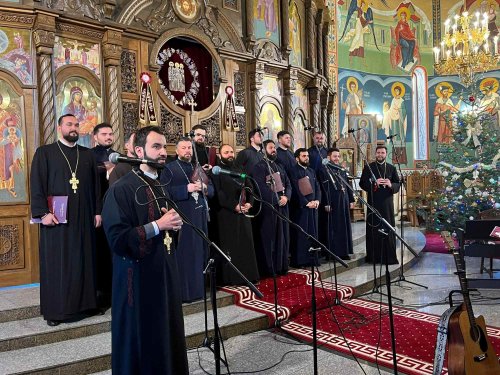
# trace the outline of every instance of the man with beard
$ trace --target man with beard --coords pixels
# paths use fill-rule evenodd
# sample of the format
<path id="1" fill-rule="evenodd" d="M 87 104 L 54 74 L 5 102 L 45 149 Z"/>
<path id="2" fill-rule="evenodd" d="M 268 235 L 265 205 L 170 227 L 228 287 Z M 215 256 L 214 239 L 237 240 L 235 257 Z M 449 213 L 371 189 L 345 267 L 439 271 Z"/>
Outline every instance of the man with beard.
<path id="1" fill-rule="evenodd" d="M 111 306 L 111 292 L 112 272 L 111 253 L 102 227 L 96 229 L 96 275 L 97 299 L 99 308 L 106 309 Z M 114 135 L 111 125 L 107 123 L 100 123 L 94 127 L 93 135 L 96 146 L 92 150 L 96 158 L 99 178 L 101 189 L 101 205 L 105 194 L 109 188 L 108 179 L 108 174 L 112 164 L 109 161 L 109 155 L 115 151 L 111 148 L 114 142 Z"/>
<path id="2" fill-rule="evenodd" d="M 342 259 L 349 260 L 353 250 L 352 233 L 350 217 L 350 208 L 354 208 L 354 197 L 352 191 L 342 183 L 340 177 L 348 181 L 347 173 L 339 170 L 331 166 L 325 166 L 320 172 L 319 180 L 323 190 L 322 198 L 322 205 L 327 215 L 327 220 L 321 224 L 326 228 L 328 238 L 327 245 L 330 251 L 334 253 Z M 331 163 L 340 166 L 340 149 L 331 147 L 328 151 L 328 158 Z"/>
<path id="3" fill-rule="evenodd" d="M 289 227 L 288 223 L 280 219 L 266 204 L 262 204 L 262 209 L 259 215 L 255 218 L 254 229 L 255 248 L 260 276 L 268 276 L 276 274 L 286 274 L 288 270 L 289 240 Z M 291 197 L 292 191 L 290 181 L 283 167 L 276 163 L 277 155 L 275 144 L 271 139 L 264 142 L 265 157 L 253 167 L 252 175 L 259 187 L 262 199 L 271 204 L 283 215 L 288 216 L 288 203 Z"/>
<path id="4" fill-rule="evenodd" d="M 215 165 L 216 161 L 216 151 L 215 147 L 208 147 L 204 145 L 207 139 L 206 131 L 206 127 L 202 125 L 196 125 L 192 128 L 193 138 L 197 159 L 202 168 L 207 171 L 211 169 Z"/>
<path id="5" fill-rule="evenodd" d="M 314 132 L 313 139 L 313 145 L 308 150 L 310 162 L 310 167 L 318 174 L 320 169 L 322 168 L 322 159 L 327 158 L 327 150 L 325 146 L 326 138 L 326 134 L 322 131 Z"/>
<path id="6" fill-rule="evenodd" d="M 277 155 L 277 163 L 281 164 L 281 165 L 285 170 L 289 178 L 293 177 L 291 173 L 297 163 L 296 159 L 294 155 L 290 149 L 291 147 L 292 138 L 289 132 L 285 130 L 278 132 L 277 136 L 278 140 Z"/>
<path id="7" fill-rule="evenodd" d="M 309 167 L 309 158 L 308 151 L 304 148 L 298 148 L 294 154 L 297 162 L 291 173 L 290 177 L 292 182 L 292 199 L 290 205 L 290 212 L 291 220 L 302 228 L 307 233 L 316 238 L 318 237 L 318 216 L 317 211 L 321 198 L 321 191 L 314 170 Z M 317 244 L 313 243 L 301 232 L 292 226 L 291 231 L 291 242 L 290 249 L 291 259 L 290 264 L 294 267 L 300 267 L 313 265 L 319 265 L 317 254 L 309 251 L 312 246 L 317 248 Z"/>
<path id="8" fill-rule="evenodd" d="M 183 227 L 183 222 L 177 213 L 169 208 L 165 199 L 166 191 L 157 181 L 158 171 L 156 167 L 143 163 L 111 186 L 106 197 L 103 210 L 104 226 L 113 254 L 112 353 L 112 370 L 114 374 L 188 374 L 186 348 L 178 272 L 172 238 L 175 232 Z M 137 131 L 135 151 L 139 158 L 149 160 L 162 165 L 166 160 L 166 139 L 156 126 L 148 126 Z"/>
<path id="9" fill-rule="evenodd" d="M 246 181 L 237 180 L 227 175 L 220 174 L 212 176 L 215 193 L 212 208 L 214 213 L 217 241 L 223 251 L 230 257 L 233 264 L 251 281 L 259 281 L 259 276 L 255 254 L 251 220 L 246 216 L 251 208 L 253 202 L 250 196 L 242 189 Z M 237 285 L 242 284 L 242 279 L 232 268 L 220 259 L 218 263 L 218 270 L 219 282 L 223 285 Z M 219 148 L 220 158 L 219 165 L 222 169 L 239 172 L 234 166 L 234 150 L 230 145 L 224 144 Z"/>
<path id="10" fill-rule="evenodd" d="M 119 162 L 112 170 L 109 176 L 109 186 L 113 185 L 116 181 L 127 174 L 132 170 L 132 165 L 128 163 Z M 124 140 L 125 142 L 124 146 L 126 151 L 126 156 L 130 158 L 136 158 L 134 149 L 134 145 L 135 131 L 125 136 Z"/>
<path id="11" fill-rule="evenodd" d="M 75 116 L 67 113 L 58 119 L 59 140 L 52 144 L 40 146 L 36 151 L 33 159 L 31 173 L 31 212 L 33 218 L 41 218 L 39 247 L 40 255 L 40 293 L 41 313 L 49 326 L 54 326 L 63 321 L 79 317 L 85 312 L 96 308 L 95 261 L 95 228 L 101 225 L 101 205 L 97 167 L 94 154 L 90 149 L 77 145 L 79 134 L 79 123 Z M 67 223 L 59 223 L 48 202 L 55 196 L 67 196 Z"/>
<path id="12" fill-rule="evenodd" d="M 387 150 L 386 146 L 377 146 L 376 151 L 376 161 L 369 164 L 376 180 L 373 182 L 371 173 L 366 165 L 363 171 L 359 182 L 360 187 L 368 193 L 368 203 L 373 206 L 390 225 L 395 226 L 393 195 L 399 191 L 400 187 L 400 181 L 395 167 L 386 162 Z M 393 233 L 389 232 L 376 216 L 368 209 L 366 224 L 366 252 L 367 250 L 366 262 L 373 263 L 380 263 L 385 264 L 387 258 L 388 264 L 398 264 L 396 253 L 396 242 Z M 377 231 L 383 228 L 388 235 L 386 237 Z"/>
<path id="13" fill-rule="evenodd" d="M 187 138 L 181 138 L 176 144 L 176 152 L 178 159 L 167 164 L 161 175 L 161 184 L 166 185 L 170 195 L 180 209 L 196 227 L 207 233 L 208 229 L 208 209 L 207 198 L 211 198 L 214 193 L 213 186 L 210 180 L 199 178 L 192 163 L 193 150 L 191 140 Z M 206 265 L 208 254 L 208 245 L 190 226 L 186 225 L 179 232 L 177 248 L 175 255 L 179 269 L 180 281 L 183 303 L 192 302 L 203 298 L 205 291 L 205 287 L 203 271 Z"/>
<path id="14" fill-rule="evenodd" d="M 257 163 L 263 159 L 264 155 L 262 152 L 262 135 L 260 131 L 256 129 L 252 129 L 248 134 L 248 138 L 250 143 L 250 146 L 239 152 L 236 158 L 235 162 L 235 166 L 246 173 L 251 174 L 254 167 Z"/>

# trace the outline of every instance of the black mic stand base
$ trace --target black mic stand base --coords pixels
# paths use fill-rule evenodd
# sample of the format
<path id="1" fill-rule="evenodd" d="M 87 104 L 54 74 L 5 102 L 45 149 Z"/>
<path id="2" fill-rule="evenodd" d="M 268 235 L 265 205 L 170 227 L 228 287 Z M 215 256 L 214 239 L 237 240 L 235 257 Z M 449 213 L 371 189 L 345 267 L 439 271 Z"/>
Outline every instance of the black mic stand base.
<path id="1" fill-rule="evenodd" d="M 334 273 L 335 293 L 335 298 L 332 305 L 336 306 L 341 307 L 351 312 L 352 313 L 364 318 L 364 315 L 359 312 L 352 309 L 346 306 L 342 303 L 342 299 L 339 298 L 338 288 L 337 275 L 337 270 L 336 263 L 335 259 L 333 260 L 334 264 Z"/>
<path id="2" fill-rule="evenodd" d="M 397 283 L 399 284 L 397 286 L 401 287 L 400 283 L 403 282 L 405 282 L 416 286 L 421 287 L 425 289 L 428 289 L 428 286 L 414 282 L 406 280 L 405 276 L 402 274 L 400 274 L 394 281 L 393 279 L 390 283 L 392 284 Z M 393 298 L 395 298 L 394 296 Z"/>

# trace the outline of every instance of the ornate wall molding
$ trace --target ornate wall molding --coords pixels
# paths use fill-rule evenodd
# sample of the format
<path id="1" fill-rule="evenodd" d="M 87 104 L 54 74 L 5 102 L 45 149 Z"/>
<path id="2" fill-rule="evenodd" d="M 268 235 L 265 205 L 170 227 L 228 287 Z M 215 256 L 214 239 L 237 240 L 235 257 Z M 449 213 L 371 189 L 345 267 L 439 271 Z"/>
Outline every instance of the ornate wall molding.
<path id="1" fill-rule="evenodd" d="M 23 241 L 22 219 L 15 219 L 15 223 L 8 223 L 8 221 L 0 221 L 0 270 L 6 270 L 22 268 L 24 266 Z"/>
<path id="2" fill-rule="evenodd" d="M 21 15 L 12 13 L 4 12 L 0 12 L 0 23 L 5 23 L 12 27 L 19 27 L 23 28 L 30 27 L 34 24 L 36 16 L 34 15 Z"/>
<path id="3" fill-rule="evenodd" d="M 324 75 L 323 46 L 322 35 L 323 37 L 323 21 L 322 23 L 323 15 L 323 9 L 318 9 L 316 16 L 316 49 L 317 53 L 316 54 L 317 68 L 319 73 Z"/>
<path id="4" fill-rule="evenodd" d="M 157 33 L 161 31 L 166 29 L 168 24 L 174 22 L 176 18 L 175 14 L 171 5 L 171 0 L 162 0 L 156 8 L 152 8 L 147 18 L 143 20 L 138 16 L 133 17 L 135 21 L 141 24 L 146 28 L 152 31 Z"/>
<path id="5" fill-rule="evenodd" d="M 134 102 L 122 102 L 123 126 L 123 131 L 124 137 L 126 137 L 138 129 L 139 121 L 139 107 L 138 103 Z"/>
<path id="6" fill-rule="evenodd" d="M 210 19 L 210 14 L 211 16 L 213 10 L 212 6 L 207 6 L 205 16 L 201 17 L 195 24 L 209 37 L 214 45 L 218 48 L 230 46 L 231 42 L 222 39 L 216 24 Z"/>
<path id="7" fill-rule="evenodd" d="M 236 132 L 235 138 L 235 143 L 237 147 L 244 147 L 246 146 L 247 138 L 247 132 L 248 134 L 246 123 L 246 117 L 245 113 L 237 113 L 236 116 L 237 116 L 238 124 L 240 129 Z"/>
<path id="8" fill-rule="evenodd" d="M 214 8 L 214 14 L 217 22 L 221 27 L 224 31 L 228 37 L 231 44 L 237 52 L 245 52 L 245 47 L 242 41 L 241 37 L 237 32 L 230 20 L 217 8 Z"/>
<path id="9" fill-rule="evenodd" d="M 249 52 L 253 51 L 256 41 L 254 33 L 254 26 L 253 22 L 254 22 L 253 14 L 254 2 L 255 0 L 245 0 L 245 18 L 244 23 L 246 30 L 244 39 L 246 47 Z"/>
<path id="10" fill-rule="evenodd" d="M 273 42 L 265 40 L 259 40 L 254 46 L 253 55 L 257 58 L 262 60 L 271 61 L 277 62 L 281 64 L 284 62 L 281 55 L 281 51 Z"/>
<path id="11" fill-rule="evenodd" d="M 101 41 L 104 35 L 104 32 L 76 25 L 66 23 L 62 23 L 58 22 L 56 25 L 56 28 L 58 31 L 71 33 L 74 34 L 81 35 L 95 39 Z"/>
<path id="12" fill-rule="evenodd" d="M 159 126 L 166 138 L 167 144 L 175 144 L 179 138 L 179 134 L 184 134 L 183 124 L 183 120 L 179 117 L 170 112 L 164 105 L 160 105 L 161 111 L 161 120 Z"/>
<path id="13" fill-rule="evenodd" d="M 221 145 L 222 141 L 221 140 L 221 130 L 220 125 L 221 123 L 220 108 L 213 113 L 211 117 L 201 120 L 200 124 L 206 127 L 207 131 L 208 141 L 208 145 L 217 147 Z"/>
<path id="14" fill-rule="evenodd" d="M 120 61 L 121 69 L 121 86 L 122 92 L 137 94 L 137 63 L 136 54 L 134 51 L 126 50 L 122 50 Z"/>
<path id="15" fill-rule="evenodd" d="M 35 0 L 36 2 L 40 2 L 41 5 L 49 9 L 59 11 L 65 12 L 71 14 L 76 14 L 96 20 L 101 21 L 104 19 L 105 11 L 107 10 L 109 14 L 109 7 L 112 6 L 112 1 L 105 4 L 98 0 Z"/>

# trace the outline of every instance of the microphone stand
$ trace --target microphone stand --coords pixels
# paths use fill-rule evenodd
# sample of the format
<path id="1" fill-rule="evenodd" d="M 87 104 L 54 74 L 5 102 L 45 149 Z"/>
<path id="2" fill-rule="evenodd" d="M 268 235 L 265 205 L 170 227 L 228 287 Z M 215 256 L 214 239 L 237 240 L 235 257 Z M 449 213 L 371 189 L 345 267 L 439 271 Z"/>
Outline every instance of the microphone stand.
<path id="1" fill-rule="evenodd" d="M 214 352 L 215 348 L 215 341 L 213 350 L 211 346 L 213 339 L 209 337 L 208 330 L 208 316 L 207 297 L 206 292 L 203 295 L 204 310 L 204 314 L 205 336 L 203 340 L 202 345 L 207 348 Z M 203 273 L 205 276 L 203 279 L 204 283 L 204 291 L 206 291 L 206 276 L 209 272 L 210 278 L 210 290 L 213 283 L 215 286 L 216 281 L 212 280 L 212 274 L 215 274 L 215 270 L 214 259 L 209 257 L 209 259 Z M 190 133 L 185 134 L 190 137 L 195 162 L 194 165 L 194 170 L 202 169 L 202 168 L 199 162 L 196 146 L 196 144 L 194 141 L 194 132 L 190 132 Z M 207 211 L 207 220 L 210 221 L 209 207 L 205 195 L 203 187 L 203 181 L 202 177 L 200 173 L 198 173 L 198 180 L 202 186 L 201 195 L 206 207 Z M 210 294 L 211 299 L 213 298 L 211 292 Z M 225 363 L 226 367 L 228 365 Z"/>
<path id="2" fill-rule="evenodd" d="M 281 324 L 278 314 L 278 290 L 276 270 L 276 265 L 277 261 L 276 256 L 276 250 L 274 245 L 275 241 L 274 242 L 275 238 L 271 238 L 271 262 L 273 282 L 274 294 L 274 301 L 275 323 L 275 328 L 279 328 Z M 276 198 L 277 202 L 279 202 L 279 195 L 275 192 L 276 182 L 273 176 L 273 171 L 270 165 L 269 161 L 265 155 L 263 159 L 266 164 L 269 174 L 270 178 L 271 190 L 273 191 Z M 273 210 L 271 211 L 272 217 L 271 219 L 273 227 L 276 227 L 277 220 L 275 215 L 275 211 Z"/>
<path id="3" fill-rule="evenodd" d="M 334 273 L 335 293 L 334 306 L 339 306 L 352 312 L 362 317 L 362 314 L 342 304 L 342 300 L 339 298 L 337 278 L 337 272 L 336 259 L 333 260 L 334 266 Z M 329 191 L 330 193 L 330 184 L 328 184 L 327 198 L 330 209 L 330 212 L 327 213 L 327 220 L 328 236 L 331 235 L 330 230 L 330 218 L 332 210 L 332 202 L 330 202 Z M 334 178 L 330 170 L 327 165 L 324 165 L 325 170 L 333 187 L 335 187 L 336 183 Z M 331 250 L 334 252 L 334 249 Z"/>
<path id="4" fill-rule="evenodd" d="M 406 178 L 403 175 L 397 152 L 395 152 L 395 146 L 393 141 L 393 137 L 389 138 L 392 148 L 392 153 L 395 158 L 396 163 L 400 177 L 402 187 L 400 191 L 400 234 L 404 239 L 403 211 L 403 200 L 405 191 L 407 192 Z M 400 243 L 401 264 L 400 265 L 399 276 L 394 280 L 390 283 L 398 283 L 398 286 L 401 286 L 401 282 L 406 282 L 423 288 L 428 289 L 428 287 L 422 284 L 406 280 L 404 274 L 403 266 L 404 252 L 404 248 L 403 243 Z"/>
<path id="5" fill-rule="evenodd" d="M 323 249 L 347 269 L 348 265 L 340 258 L 329 250 L 325 245 L 305 231 L 302 227 L 292 221 L 287 217 L 276 209 L 273 204 L 266 201 L 259 197 L 248 187 L 244 188 L 254 197 L 254 199 L 264 204 L 272 210 L 279 218 L 295 228 L 303 234 L 309 240 L 311 244 L 316 244 L 320 247 L 314 248 L 312 245 L 308 251 L 316 253 L 314 254 L 317 261 L 317 252 L 322 249 Z M 313 351 L 314 371 L 314 375 L 318 375 L 317 354 L 317 345 L 316 304 L 315 284 L 314 261 L 311 266 L 311 273 L 312 281 L 311 286 L 312 290 L 311 305 L 312 322 L 313 334 Z"/>
<path id="6" fill-rule="evenodd" d="M 357 146 L 359 152 L 366 166 L 367 166 L 371 176 L 370 181 L 375 189 L 378 188 L 375 176 L 368 160 L 361 147 L 359 140 L 353 134 L 353 138 Z M 376 268 L 376 264 L 375 259 L 372 259 L 372 269 L 374 278 L 372 291 L 360 295 L 360 297 L 375 293 L 382 295 L 387 297 L 387 295 L 379 290 L 380 285 L 378 285 L 377 278 Z M 374 222 L 374 218 L 373 214 L 368 209 L 366 218 L 367 224 L 370 216 L 370 228 L 372 235 L 373 239 L 375 235 L 374 230 L 375 227 Z M 393 297 L 401 302 L 404 300 L 395 297 Z M 355 194 L 359 197 L 361 194 Z M 362 131 L 359 128 L 358 131 Z"/>
<path id="7" fill-rule="evenodd" d="M 339 174 L 337 176 L 342 183 L 352 191 L 369 210 L 379 218 L 380 222 L 384 224 L 385 228 L 380 228 L 379 231 L 382 236 L 382 245 L 388 234 L 392 234 L 398 238 L 410 251 L 415 257 L 419 256 L 404 240 L 397 232 L 397 230 L 388 223 L 386 219 L 379 213 L 377 209 L 366 202 L 358 192 L 354 190 L 348 182 Z M 385 272 L 387 291 L 389 313 L 390 329 L 394 374 L 397 374 L 397 368 L 396 345 L 393 317 L 392 298 L 398 299 L 392 296 L 390 285 L 390 276 L 387 253 L 385 259 Z M 386 232 L 387 229 L 389 233 Z"/>
<path id="8" fill-rule="evenodd" d="M 263 298 L 262 294 L 241 272 L 231 261 L 229 257 L 213 242 L 208 237 L 202 230 L 195 226 L 183 212 L 179 208 L 175 202 L 166 196 L 161 188 L 161 185 L 154 184 L 154 181 L 147 176 L 139 169 L 139 172 L 141 176 L 148 184 L 157 197 L 164 199 L 167 203 L 181 218 L 183 222 L 191 227 L 197 235 L 203 239 L 208 245 L 210 247 L 214 248 L 217 252 L 241 278 L 244 282 L 258 297 Z M 221 360 L 220 351 L 220 346 L 222 339 L 218 322 L 216 295 L 215 272 L 215 261 L 211 258 L 206 266 L 211 269 L 211 284 L 210 282 L 211 300 L 214 324 L 214 351 L 213 349 L 216 371 L 216 375 L 221 375 L 221 371 L 220 364 Z"/>

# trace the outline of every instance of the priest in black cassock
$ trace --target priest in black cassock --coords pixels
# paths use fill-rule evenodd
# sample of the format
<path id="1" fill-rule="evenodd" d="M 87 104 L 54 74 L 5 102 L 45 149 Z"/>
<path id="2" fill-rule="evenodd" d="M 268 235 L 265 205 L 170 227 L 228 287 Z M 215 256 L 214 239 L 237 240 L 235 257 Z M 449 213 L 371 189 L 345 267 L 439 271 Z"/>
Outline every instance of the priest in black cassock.
<path id="1" fill-rule="evenodd" d="M 283 130 L 277 133 L 278 142 L 277 153 L 277 158 L 276 162 L 282 165 L 286 172 L 289 178 L 291 178 L 291 173 L 297 163 L 295 156 L 291 150 L 292 138 L 288 131 Z"/>
<path id="2" fill-rule="evenodd" d="M 183 227 L 182 220 L 176 212 L 168 208 L 166 201 L 160 197 L 167 193 L 157 180 L 157 168 L 142 163 L 140 168 L 134 169 L 110 187 L 104 203 L 103 214 L 103 223 L 113 254 L 112 339 L 112 374 L 129 375 L 146 374 L 150 375 L 163 374 L 188 374 L 188 369 L 184 327 L 178 270 L 174 254 L 178 251 L 175 247 L 172 239 L 177 231 Z M 156 126 L 143 127 L 137 132 L 135 150 L 139 158 L 146 159 L 164 165 L 166 158 L 166 139 Z"/>
<path id="3" fill-rule="evenodd" d="M 351 259 L 350 256 L 353 252 L 352 230 L 350 216 L 350 208 L 354 208 L 354 197 L 352 191 L 342 183 L 341 176 L 345 182 L 349 182 L 347 173 L 331 166 L 324 166 L 320 173 L 320 184 L 322 188 L 322 206 L 327 215 L 327 220 L 320 225 L 325 226 L 328 237 L 327 245 L 330 251 L 342 259 L 347 260 Z M 340 149 L 331 147 L 328 151 L 328 160 L 333 164 L 340 166 Z"/>
<path id="4" fill-rule="evenodd" d="M 40 295 L 41 313 L 49 326 L 54 326 L 62 322 L 79 316 L 96 308 L 95 259 L 95 228 L 101 225 L 101 207 L 99 183 L 95 158 L 91 150 L 76 144 L 79 137 L 79 123 L 75 116 L 67 113 L 58 119 L 59 140 L 52 144 L 41 146 L 36 150 L 31 167 L 31 212 L 33 218 L 41 218 L 39 250 L 40 256 Z M 48 198 L 53 196 L 67 196 L 67 223 L 59 223 L 48 204 Z"/>
<path id="5" fill-rule="evenodd" d="M 368 203 L 373 206 L 390 225 L 395 227 L 393 195 L 399 191 L 400 187 L 400 181 L 395 167 L 386 161 L 387 153 L 387 148 L 384 146 L 377 146 L 376 151 L 376 161 L 369 164 L 374 175 L 375 181 L 374 182 L 369 168 L 365 165 L 360 180 L 359 186 L 368 193 Z M 398 264 L 398 260 L 396 254 L 396 243 L 394 234 L 386 228 L 374 214 L 369 210 L 367 214 L 366 227 L 366 252 L 367 250 L 366 262 L 373 263 L 385 263 L 387 257 L 388 264 Z M 384 228 L 388 236 L 384 236 L 377 231 Z"/>
<path id="6" fill-rule="evenodd" d="M 310 166 L 318 174 L 322 166 L 322 159 L 327 158 L 326 138 L 326 134 L 322 131 L 315 131 L 313 137 L 313 145 L 308 150 L 309 154 Z"/>
<path id="7" fill-rule="evenodd" d="M 211 169 L 216 163 L 217 159 L 216 154 L 216 148 L 206 146 L 207 136 L 207 131 L 205 126 L 199 124 L 192 127 L 192 134 L 196 152 L 197 159 L 200 165 L 207 171 Z"/>
<path id="8" fill-rule="evenodd" d="M 288 271 L 289 241 L 289 224 L 281 219 L 266 205 L 262 203 L 262 209 L 259 215 L 255 219 L 253 227 L 255 248 L 260 276 L 270 276 L 274 274 L 280 274 L 285 275 Z M 288 217 L 289 213 L 288 208 L 288 203 L 291 197 L 292 191 L 290 181 L 285 171 L 280 165 L 275 162 L 277 155 L 274 141 L 267 139 L 264 143 L 265 157 L 255 165 L 252 175 L 259 187 L 263 200 L 270 203 L 282 214 Z"/>
<path id="9" fill-rule="evenodd" d="M 262 136 L 261 132 L 257 129 L 253 129 L 248 133 L 248 137 L 250 144 L 250 146 L 239 152 L 236 158 L 235 163 L 235 167 L 243 171 L 248 174 L 251 174 L 254 167 L 259 161 L 263 159 L 264 155 L 261 149 L 262 147 Z"/>
<path id="10" fill-rule="evenodd" d="M 247 279 L 254 282 L 259 280 L 259 276 L 253 240 L 251 219 L 244 215 L 249 213 L 253 202 L 250 195 L 245 192 L 242 187 L 247 182 L 224 174 L 211 175 L 215 191 L 215 196 L 211 202 L 212 218 L 216 228 L 216 238 L 212 238 L 231 259 L 232 263 L 238 268 Z M 217 259 L 217 272 L 219 283 L 223 285 L 241 285 L 243 282 L 240 276 L 222 259 Z M 222 169 L 239 172 L 234 166 L 234 150 L 230 145 L 225 144 L 220 147 L 220 160 L 218 164 Z"/>
<path id="11" fill-rule="evenodd" d="M 200 180 L 200 173 L 194 173 L 195 168 L 192 163 L 193 152 L 191 140 L 187 138 L 182 138 L 177 142 L 176 149 L 178 159 L 167 164 L 161 175 L 161 182 L 165 185 L 171 197 L 178 205 L 180 209 L 191 221 L 197 227 L 207 234 L 208 228 L 208 207 L 207 198 L 211 198 L 214 194 L 213 185 L 206 175 Z M 190 226 L 184 225 L 178 236 L 178 245 L 175 253 L 180 275 L 180 287 L 182 291 L 182 300 L 186 303 L 201 299 L 205 294 L 204 271 L 208 258 L 208 245 Z"/>
<path id="12" fill-rule="evenodd" d="M 97 298 L 99 308 L 104 309 L 111 307 L 112 264 L 111 259 L 111 254 L 103 228 L 101 227 L 96 229 L 96 274 Z M 112 148 L 114 141 L 113 129 L 109 123 L 100 123 L 95 126 L 93 130 L 93 135 L 96 146 L 91 150 L 95 153 L 101 190 L 100 198 L 102 203 L 103 198 L 109 187 L 108 179 L 110 170 L 112 165 L 109 161 L 109 155 L 115 151 Z"/>
<path id="13" fill-rule="evenodd" d="M 309 160 L 308 151 L 304 148 L 300 148 L 295 151 L 296 164 L 290 172 L 289 176 L 291 180 L 292 190 L 292 198 L 290 204 L 290 217 L 293 222 L 301 227 L 308 234 L 317 239 L 318 237 L 318 209 L 321 199 L 321 190 L 314 170 L 309 167 Z M 310 247 L 318 248 L 317 244 L 308 239 L 303 233 L 296 228 L 292 226 L 290 230 L 290 265 L 294 267 L 301 267 L 315 265 L 319 265 L 319 253 L 309 251 Z"/>

